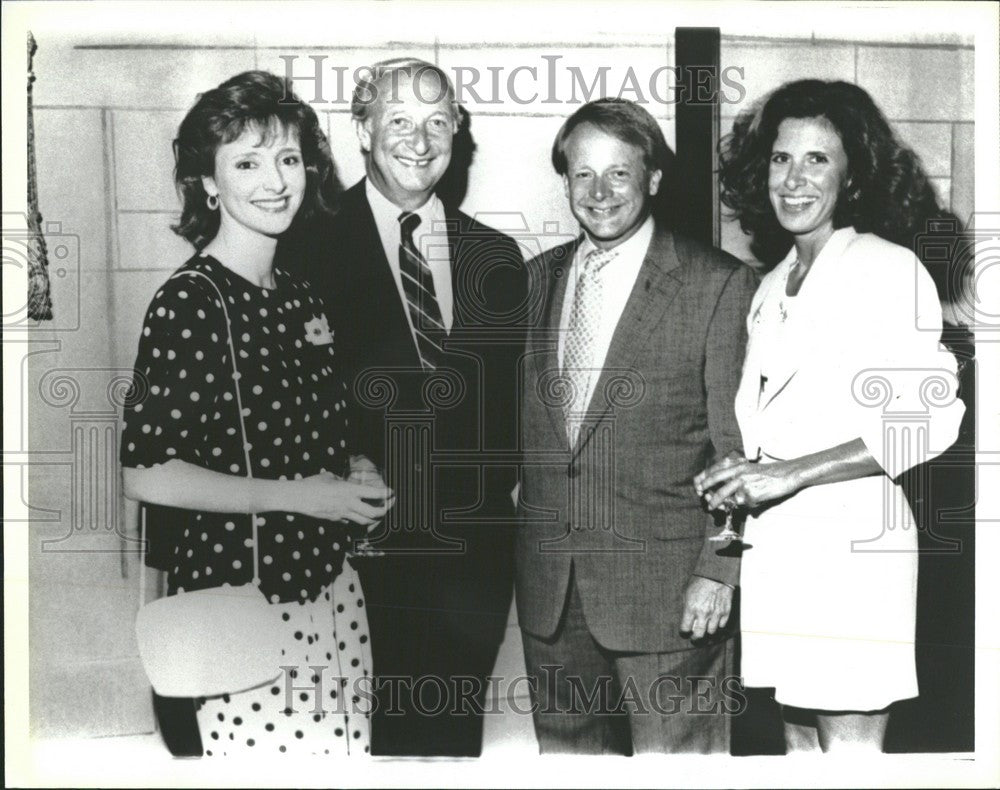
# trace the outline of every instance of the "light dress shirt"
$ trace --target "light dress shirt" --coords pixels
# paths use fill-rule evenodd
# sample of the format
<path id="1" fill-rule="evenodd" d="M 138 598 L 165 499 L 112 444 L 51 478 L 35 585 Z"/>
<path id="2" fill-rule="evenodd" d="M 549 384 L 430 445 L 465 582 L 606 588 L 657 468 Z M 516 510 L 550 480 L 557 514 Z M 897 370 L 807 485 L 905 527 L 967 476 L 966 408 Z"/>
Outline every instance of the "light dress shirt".
<path id="1" fill-rule="evenodd" d="M 592 360 L 589 366 L 592 370 L 587 386 L 585 402 L 589 404 L 604 364 L 613 335 L 623 312 L 651 242 L 654 231 L 653 217 L 647 217 L 644 223 L 632 237 L 614 248 L 619 254 L 601 269 L 598 275 L 601 282 L 603 295 L 600 326 L 595 334 Z M 568 336 L 577 283 L 587 257 L 596 247 L 585 233 L 583 242 L 578 247 L 571 267 L 560 318 L 557 354 L 560 371 L 563 367 L 565 343 Z"/>
<path id="2" fill-rule="evenodd" d="M 421 221 L 414 233 L 414 244 L 427 262 L 431 272 L 438 304 L 446 331 L 450 332 L 453 321 L 453 295 L 445 210 L 439 198 L 433 194 L 425 204 L 412 212 L 418 215 Z M 401 235 L 399 216 L 404 211 L 386 198 L 368 179 L 366 183 L 366 196 L 374 217 L 379 234 L 412 335 L 413 325 L 403 285 L 399 262 Z"/>

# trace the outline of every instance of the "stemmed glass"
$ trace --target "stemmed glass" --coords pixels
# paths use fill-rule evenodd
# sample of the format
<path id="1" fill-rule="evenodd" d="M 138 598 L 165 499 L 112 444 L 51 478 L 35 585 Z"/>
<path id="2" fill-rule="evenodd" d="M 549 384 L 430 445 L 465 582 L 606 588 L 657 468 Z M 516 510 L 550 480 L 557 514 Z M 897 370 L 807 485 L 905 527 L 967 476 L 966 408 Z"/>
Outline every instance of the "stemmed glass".
<path id="1" fill-rule="evenodd" d="M 375 525 L 367 526 L 344 521 L 348 537 L 348 543 L 345 553 L 348 558 L 369 558 L 385 556 L 385 552 L 374 547 L 370 537 L 371 533 L 376 530 L 381 522 L 376 523 Z M 371 500 L 370 504 L 379 504 L 380 501 Z"/>
<path id="2" fill-rule="evenodd" d="M 369 558 L 385 556 L 385 552 L 375 548 L 371 541 L 370 535 L 376 530 L 381 522 L 368 526 L 357 524 L 350 522 L 346 522 L 349 542 L 346 552 L 347 558 Z M 358 483 L 377 485 L 384 485 L 381 475 L 377 471 L 371 470 L 360 470 L 349 473 L 345 479 Z M 382 504 L 382 500 L 366 500 L 369 504 L 377 506 Z"/>
<path id="3" fill-rule="evenodd" d="M 721 542 L 738 541 L 742 539 L 739 533 L 734 527 L 734 514 L 738 507 L 737 505 L 727 502 L 723 502 L 721 509 L 725 512 L 725 524 L 722 530 L 717 534 L 708 539 L 713 542 Z"/>
<path id="4" fill-rule="evenodd" d="M 724 500 L 720 507 L 725 515 L 725 524 L 719 533 L 710 537 L 709 540 L 713 542 L 723 542 L 740 541 L 741 537 L 734 524 L 735 514 L 741 508 L 738 504 L 730 500 Z M 721 459 L 715 459 L 710 466 L 720 465 L 725 467 L 740 463 L 742 459 L 738 459 L 731 456 L 727 456 Z M 703 499 L 707 501 L 711 494 L 711 490 L 698 490 Z"/>
<path id="5" fill-rule="evenodd" d="M 366 531 L 364 535 L 358 536 L 352 536 L 349 548 L 345 551 L 347 558 L 368 558 L 385 556 L 385 552 L 381 550 L 374 548 Z"/>
<path id="6" fill-rule="evenodd" d="M 377 529 L 382 522 L 367 526 L 350 522 L 346 522 L 348 538 L 348 543 L 345 554 L 349 558 L 372 558 L 385 556 L 385 551 L 376 548 L 372 543 L 370 536 Z M 370 500 L 370 504 L 381 504 L 381 500 Z"/>

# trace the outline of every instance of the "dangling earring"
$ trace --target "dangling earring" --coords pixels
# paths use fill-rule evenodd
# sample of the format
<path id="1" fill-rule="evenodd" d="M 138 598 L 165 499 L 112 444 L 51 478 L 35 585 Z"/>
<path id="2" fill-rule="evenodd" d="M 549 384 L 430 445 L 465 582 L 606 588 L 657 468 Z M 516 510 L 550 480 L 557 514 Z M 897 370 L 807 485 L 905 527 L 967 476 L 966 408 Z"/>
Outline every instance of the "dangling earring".
<path id="1" fill-rule="evenodd" d="M 852 187 L 852 182 L 849 180 L 845 187 L 848 192 L 847 197 L 847 201 L 850 203 L 854 203 L 859 199 L 861 191 L 859 187 Z"/>
<path id="2" fill-rule="evenodd" d="M 217 210 L 219 206 L 219 199 L 218 195 L 212 195 L 207 195 L 206 203 L 208 207 L 211 211 Z"/>

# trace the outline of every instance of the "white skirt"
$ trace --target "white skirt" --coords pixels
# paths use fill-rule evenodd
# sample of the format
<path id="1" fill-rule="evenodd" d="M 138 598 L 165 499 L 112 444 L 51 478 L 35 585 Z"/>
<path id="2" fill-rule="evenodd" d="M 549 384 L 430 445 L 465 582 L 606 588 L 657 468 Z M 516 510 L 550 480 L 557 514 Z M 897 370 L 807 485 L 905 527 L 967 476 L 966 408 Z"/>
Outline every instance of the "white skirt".
<path id="1" fill-rule="evenodd" d="M 916 577 L 918 557 L 917 535 L 912 516 L 899 488 L 880 476 L 804 489 L 788 500 L 747 521 L 741 572 L 742 675 L 747 686 L 775 687 L 778 703 L 799 707 L 835 711 L 873 711 L 918 694 L 915 664 Z"/>
<path id="2" fill-rule="evenodd" d="M 370 752 L 370 712 L 372 695 L 371 652 L 364 601 L 357 573 L 345 559 L 341 573 L 313 602 L 273 604 L 274 617 L 281 618 L 288 634 L 283 654 L 283 674 L 276 682 L 236 694 L 203 699 L 197 712 L 197 720 L 206 757 L 245 755 L 362 755 Z"/>

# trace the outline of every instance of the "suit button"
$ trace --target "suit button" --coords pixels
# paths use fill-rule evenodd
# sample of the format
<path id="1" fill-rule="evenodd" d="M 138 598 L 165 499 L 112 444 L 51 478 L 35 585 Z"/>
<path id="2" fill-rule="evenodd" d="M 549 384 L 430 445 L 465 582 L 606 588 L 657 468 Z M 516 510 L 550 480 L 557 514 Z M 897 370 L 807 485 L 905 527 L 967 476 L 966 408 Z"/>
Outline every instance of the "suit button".
<path id="1" fill-rule="evenodd" d="M 578 477 L 580 473 L 579 467 L 575 464 L 569 464 L 567 471 L 568 477 L 572 479 Z"/>
<path id="2" fill-rule="evenodd" d="M 414 464 L 413 468 L 415 472 L 419 474 L 420 473 L 422 472 L 422 465 L 420 464 Z"/>

